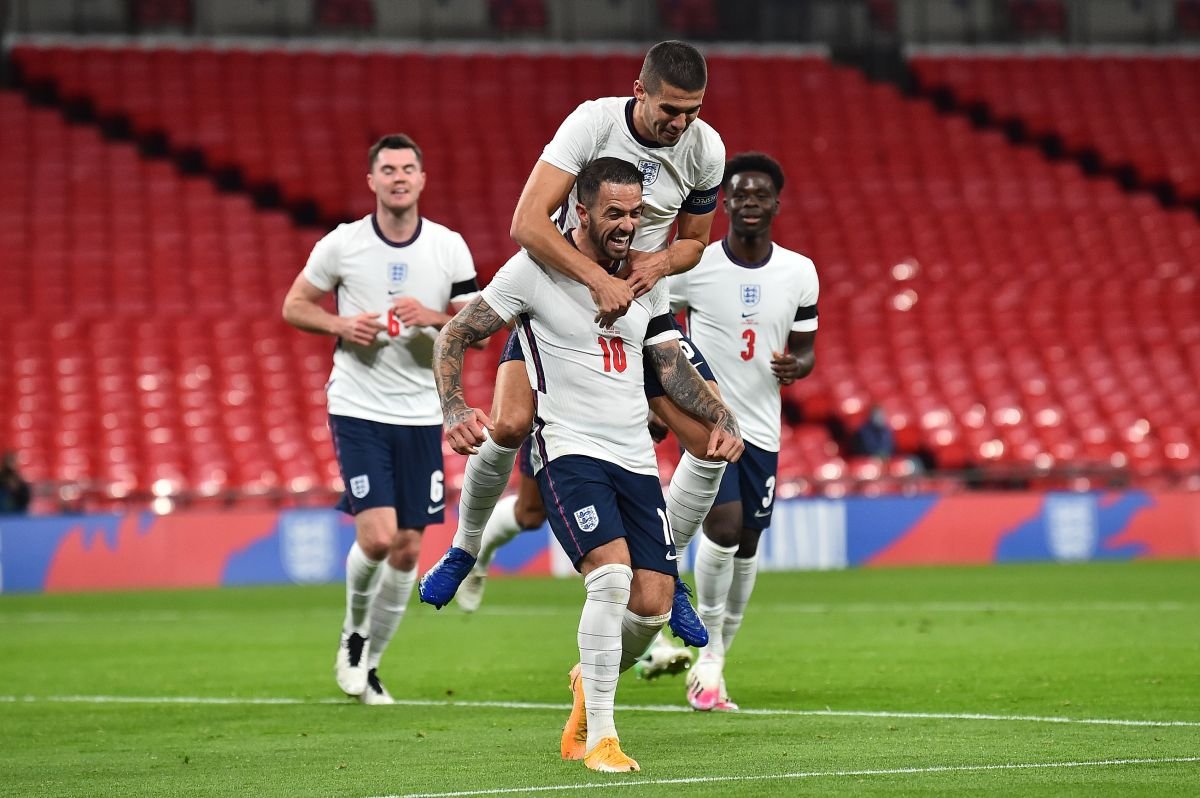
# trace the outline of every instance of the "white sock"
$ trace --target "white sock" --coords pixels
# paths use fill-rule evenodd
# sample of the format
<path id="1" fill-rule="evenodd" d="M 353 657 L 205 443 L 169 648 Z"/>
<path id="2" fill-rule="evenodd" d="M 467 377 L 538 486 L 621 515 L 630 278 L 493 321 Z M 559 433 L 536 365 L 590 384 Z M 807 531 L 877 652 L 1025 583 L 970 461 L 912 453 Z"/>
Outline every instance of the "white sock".
<path id="1" fill-rule="evenodd" d="M 376 668 L 394 633 L 403 618 L 417 578 L 417 567 L 407 571 L 398 570 L 386 562 L 381 566 L 382 575 L 377 592 L 371 604 L 369 613 L 370 627 L 370 649 L 368 659 L 368 669 Z"/>
<path id="2" fill-rule="evenodd" d="M 613 712 L 616 688 L 622 660 L 622 629 L 632 583 L 632 569 L 628 566 L 614 563 L 601 566 L 584 578 L 587 595 L 578 628 L 578 642 L 588 730 L 587 750 L 591 750 L 603 737 L 617 737 Z"/>
<path id="3" fill-rule="evenodd" d="M 681 555 L 695 535 L 705 517 L 711 508 L 727 464 L 723 461 L 713 462 L 699 459 L 685 451 L 671 479 L 666 498 L 667 513 L 677 551 Z"/>
<path id="4" fill-rule="evenodd" d="M 368 635 L 367 624 L 368 610 L 377 587 L 381 560 L 377 561 L 369 559 L 356 542 L 350 548 L 346 561 L 346 578 L 347 608 L 343 628 L 345 634 L 357 633 L 364 636 Z"/>
<path id="5" fill-rule="evenodd" d="M 483 529 L 481 546 L 477 558 L 476 567 L 486 570 L 498 548 L 511 540 L 518 534 L 523 531 L 515 516 L 515 507 L 518 497 L 514 495 L 503 498 L 497 503 L 491 516 Z"/>
<path id="6" fill-rule="evenodd" d="M 670 613 L 657 616 L 640 616 L 627 609 L 622 622 L 622 654 L 620 666 L 621 673 L 631 667 L 648 648 L 670 617 Z"/>
<path id="7" fill-rule="evenodd" d="M 727 599 L 722 632 L 723 651 L 728 652 L 743 620 L 745 608 L 755 585 L 758 563 L 757 552 L 754 556 L 747 558 L 733 557 L 733 576 Z"/>
<path id="8" fill-rule="evenodd" d="M 733 576 L 733 556 L 739 546 L 724 547 L 717 545 L 706 536 L 701 537 L 695 565 L 695 577 L 698 603 L 697 610 L 709 633 L 709 644 L 701 651 L 702 657 L 723 658 L 724 654 L 722 632 L 728 597 Z"/>
<path id="9" fill-rule="evenodd" d="M 500 446 L 489 437 L 478 448 L 478 453 L 468 458 L 460 495 L 458 528 L 453 539 L 453 546 L 466 550 L 474 556 L 479 553 L 483 528 L 507 485 L 518 449 Z"/>

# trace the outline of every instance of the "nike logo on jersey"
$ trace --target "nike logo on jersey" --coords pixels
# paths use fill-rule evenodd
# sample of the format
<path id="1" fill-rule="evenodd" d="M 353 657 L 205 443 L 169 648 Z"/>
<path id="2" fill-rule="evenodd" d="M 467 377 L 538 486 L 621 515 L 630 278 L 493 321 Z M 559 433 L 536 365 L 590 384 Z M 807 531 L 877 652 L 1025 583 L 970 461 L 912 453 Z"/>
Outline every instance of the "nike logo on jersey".
<path id="1" fill-rule="evenodd" d="M 427 506 L 427 514 L 433 514 L 442 511 L 446 505 L 444 503 L 436 505 L 431 505 Z"/>
<path id="2" fill-rule="evenodd" d="M 742 312 L 741 315 L 742 318 L 748 318 L 754 316 L 758 314 L 758 312 L 752 312 L 750 313 Z"/>
<path id="3" fill-rule="evenodd" d="M 401 290 L 392 290 L 388 289 L 388 295 L 391 296 L 402 294 L 404 292 Z"/>

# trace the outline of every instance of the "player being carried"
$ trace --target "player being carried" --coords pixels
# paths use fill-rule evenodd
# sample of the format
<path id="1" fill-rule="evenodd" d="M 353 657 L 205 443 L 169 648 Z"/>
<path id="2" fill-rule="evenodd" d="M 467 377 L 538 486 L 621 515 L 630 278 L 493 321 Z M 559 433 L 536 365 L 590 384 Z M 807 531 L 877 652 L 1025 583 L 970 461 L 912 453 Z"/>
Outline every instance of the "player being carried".
<path id="1" fill-rule="evenodd" d="M 707 85 L 707 68 L 701 53 L 686 43 L 671 41 L 656 44 L 647 54 L 631 98 L 614 97 L 584 102 L 565 120 L 535 166 L 519 200 L 512 224 L 513 238 L 537 261 L 587 286 L 596 307 L 596 320 L 609 323 L 624 313 L 635 296 L 644 295 L 661 277 L 686 271 L 699 262 L 709 235 L 725 159 L 724 145 L 715 130 L 698 118 Z M 482 532 L 507 484 L 517 452 L 528 437 L 534 418 L 534 402 L 522 360 L 522 341 L 512 334 L 497 374 L 493 408 L 494 428 L 467 465 L 460 500 L 459 528 L 449 557 L 435 568 L 454 577 L 445 581 L 445 592 L 426 594 L 423 581 L 421 600 L 440 605 L 449 601 L 485 546 L 486 553 L 463 598 L 465 610 L 478 607 L 489 555 L 502 540 L 541 524 L 545 512 L 525 456 L 520 494 L 504 503 L 486 541 L 481 543 Z M 628 259 L 631 271 L 627 281 L 607 273 L 564 241 L 561 231 L 575 225 L 575 178 L 584 165 L 601 156 L 612 156 L 636 164 L 642 175 L 643 216 Z M 667 510 L 676 545 L 681 549 L 691 540 L 713 501 L 725 464 L 705 456 L 710 428 L 685 414 L 666 397 L 650 373 L 646 380 L 654 412 L 674 429 L 687 450 L 668 487 Z M 677 583 L 670 628 L 690 645 L 704 645 L 708 636 L 689 602 L 687 588 L 680 579 Z M 667 246 L 671 225 L 677 225 L 676 239 Z M 690 663 L 690 653 L 675 663 L 678 669 Z"/>
<path id="2" fill-rule="evenodd" d="M 489 417 L 465 403 L 461 375 L 464 348 L 517 319 L 528 379 L 537 391 L 532 462 L 556 538 L 582 575 L 587 596 L 578 627 L 579 664 L 569 673 L 574 704 L 560 743 L 562 757 L 605 772 L 638 771 L 638 764 L 621 751 L 612 714 L 618 673 L 630 667 L 669 618 L 679 557 L 668 524 L 653 444 L 645 421 L 648 409 L 643 383 L 643 359 L 648 360 L 666 392 L 680 407 L 712 425 L 706 456 L 736 462 L 743 448 L 736 418 L 686 359 L 669 313 L 666 283 L 660 283 L 632 302 L 627 313 L 610 325 L 594 321 L 587 287 L 541 264 L 523 250 L 505 264 L 482 293 L 444 328 L 435 345 L 435 370 L 448 441 L 457 453 L 474 453 L 485 441 Z M 579 228 L 565 232 L 564 242 L 594 263 L 615 274 L 629 253 L 643 208 L 642 174 L 634 164 L 604 156 L 580 169 L 577 184 Z M 430 571 L 421 582 L 436 592 L 451 575 Z"/>
<path id="3" fill-rule="evenodd" d="M 449 317 L 445 308 L 459 309 L 478 292 L 472 257 L 461 235 L 420 216 L 418 202 L 425 183 L 421 149 L 406 135 L 382 137 L 369 151 L 368 185 L 376 196 L 376 211 L 360 220 L 340 226 L 319 241 L 288 292 L 283 307 L 284 318 L 299 329 L 338 337 L 328 384 L 329 424 L 346 491 L 339 507 L 355 517 L 355 540 L 346 559 L 346 611 L 334 667 L 339 688 L 367 704 L 393 704 L 377 673 L 377 664 L 402 618 L 414 584 L 422 530 L 429 524 L 442 522 L 444 506 L 441 413 L 432 372 L 433 338 Z M 336 290 L 337 313 L 321 308 L 321 298 Z"/>
<path id="4" fill-rule="evenodd" d="M 814 367 L 814 347 L 817 325 L 818 277 L 811 259 L 773 243 L 770 229 L 779 209 L 779 194 L 784 184 L 783 170 L 775 160 L 758 152 L 732 157 L 723 173 L 724 205 L 732 226 L 724 240 L 708 246 L 700 263 L 690 273 L 668 280 L 673 311 L 686 306 L 688 333 L 704 351 L 723 388 L 723 396 L 739 418 L 746 443 L 744 456 L 726 470 L 713 507 L 706 518 L 695 564 L 698 607 L 711 638 L 688 675 L 687 700 L 697 710 L 734 710 L 738 707 L 729 699 L 723 676 L 725 656 L 741 624 L 756 577 L 758 539 L 771 523 L 781 432 L 780 388 L 808 375 Z M 668 659 L 654 648 L 647 654 L 653 661 Z"/>

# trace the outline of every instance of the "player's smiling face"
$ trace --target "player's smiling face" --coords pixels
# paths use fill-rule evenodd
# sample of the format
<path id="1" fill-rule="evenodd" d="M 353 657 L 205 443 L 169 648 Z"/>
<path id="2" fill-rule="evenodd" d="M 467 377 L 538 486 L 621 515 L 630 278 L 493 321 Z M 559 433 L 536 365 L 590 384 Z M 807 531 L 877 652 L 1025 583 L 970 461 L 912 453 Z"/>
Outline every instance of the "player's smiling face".
<path id="1" fill-rule="evenodd" d="M 641 80 L 636 80 L 634 87 L 634 94 L 637 101 L 635 108 L 635 124 L 639 134 L 665 146 L 672 146 L 677 143 L 685 131 L 698 117 L 703 101 L 705 90 L 687 91 L 664 82 L 653 92 L 648 90 Z"/>
<path id="2" fill-rule="evenodd" d="M 778 196 L 771 177 L 763 172 L 746 171 L 731 176 L 724 200 L 724 205 L 735 233 L 744 236 L 753 236 L 761 234 L 769 229 L 779 209 Z"/>
<path id="3" fill-rule="evenodd" d="M 407 149 L 381 149 L 368 176 L 368 185 L 375 194 L 380 206 L 389 211 L 396 213 L 410 209 L 416 205 L 425 184 L 425 174 L 414 150 Z"/>
<path id="4" fill-rule="evenodd" d="M 597 197 L 590 208 L 580 205 L 578 209 L 582 227 L 587 236 L 594 254 L 612 261 L 624 260 L 628 255 L 637 227 L 640 222 L 643 206 L 640 185 L 623 185 L 606 182 L 601 184 Z"/>

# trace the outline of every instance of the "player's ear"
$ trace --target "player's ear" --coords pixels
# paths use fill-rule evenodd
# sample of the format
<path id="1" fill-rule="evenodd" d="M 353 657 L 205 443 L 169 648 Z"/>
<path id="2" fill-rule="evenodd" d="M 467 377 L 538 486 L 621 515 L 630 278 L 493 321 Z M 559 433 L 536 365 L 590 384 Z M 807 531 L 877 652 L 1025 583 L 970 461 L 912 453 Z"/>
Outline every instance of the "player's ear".
<path id="1" fill-rule="evenodd" d="M 645 97 L 648 93 L 642 81 L 639 78 L 635 80 L 633 90 L 634 97 L 639 101 L 644 101 Z"/>

